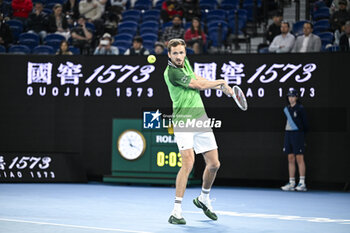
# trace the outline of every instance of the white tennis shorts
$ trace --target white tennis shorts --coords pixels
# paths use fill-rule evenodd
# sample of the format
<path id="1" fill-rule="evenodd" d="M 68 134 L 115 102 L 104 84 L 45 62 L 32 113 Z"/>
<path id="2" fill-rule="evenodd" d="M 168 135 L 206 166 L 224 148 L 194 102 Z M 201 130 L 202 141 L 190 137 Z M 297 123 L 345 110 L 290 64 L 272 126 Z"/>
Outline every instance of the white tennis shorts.
<path id="1" fill-rule="evenodd" d="M 216 142 L 215 137 L 212 131 L 208 132 L 174 132 L 174 133 L 179 151 L 193 148 L 196 154 L 198 154 L 206 152 L 218 148 Z"/>

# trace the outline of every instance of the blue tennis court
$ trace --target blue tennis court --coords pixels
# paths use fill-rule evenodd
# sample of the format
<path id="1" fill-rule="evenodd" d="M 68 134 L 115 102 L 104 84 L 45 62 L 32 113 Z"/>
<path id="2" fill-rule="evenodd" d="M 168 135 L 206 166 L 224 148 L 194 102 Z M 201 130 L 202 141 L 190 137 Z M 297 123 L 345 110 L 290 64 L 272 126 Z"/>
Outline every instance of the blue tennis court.
<path id="1" fill-rule="evenodd" d="M 0 233 L 21 233 L 62 232 L 77 233 L 100 232 L 238 232 L 333 232 L 350 232 L 350 193 L 342 192 L 319 191 L 297 192 L 283 192 L 277 189 L 255 188 L 236 188 L 214 187 L 211 193 L 211 197 L 216 199 L 213 205 L 220 218 L 215 222 L 210 220 L 198 209 L 192 203 L 192 199 L 200 194 L 200 187 L 190 187 L 186 191 L 183 203 L 183 215 L 187 222 L 185 226 L 171 225 L 167 221 L 173 206 L 175 188 L 167 187 L 114 185 L 99 183 L 91 183 L 87 184 L 0 184 Z"/>

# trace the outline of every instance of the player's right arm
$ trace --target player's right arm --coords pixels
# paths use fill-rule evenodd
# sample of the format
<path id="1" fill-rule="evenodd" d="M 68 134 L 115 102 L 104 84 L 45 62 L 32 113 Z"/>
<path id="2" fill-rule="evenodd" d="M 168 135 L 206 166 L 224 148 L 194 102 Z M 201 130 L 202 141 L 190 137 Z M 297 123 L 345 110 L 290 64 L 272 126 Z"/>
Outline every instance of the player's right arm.
<path id="1" fill-rule="evenodd" d="M 225 80 L 224 84 L 219 85 L 212 88 L 210 89 L 222 90 L 224 93 L 225 94 L 230 97 L 233 96 L 233 91 L 230 87 L 230 85 L 229 87 L 227 83 Z M 205 80 L 209 81 L 208 80 L 196 74 L 195 75 L 197 80 L 204 80 L 205 82 Z"/>
<path id="2" fill-rule="evenodd" d="M 169 81 L 175 86 L 181 86 L 185 88 L 190 88 L 199 90 L 212 89 L 218 87 L 220 88 L 220 86 L 226 83 L 224 80 L 218 80 L 210 81 L 203 78 L 204 79 L 193 79 L 189 76 L 187 75 L 179 69 L 172 69 L 168 71 Z"/>
<path id="3" fill-rule="evenodd" d="M 204 79 L 191 79 L 188 86 L 189 87 L 193 89 L 201 90 L 212 89 L 220 89 L 221 86 L 226 84 L 225 80 L 215 80 L 211 81 Z"/>

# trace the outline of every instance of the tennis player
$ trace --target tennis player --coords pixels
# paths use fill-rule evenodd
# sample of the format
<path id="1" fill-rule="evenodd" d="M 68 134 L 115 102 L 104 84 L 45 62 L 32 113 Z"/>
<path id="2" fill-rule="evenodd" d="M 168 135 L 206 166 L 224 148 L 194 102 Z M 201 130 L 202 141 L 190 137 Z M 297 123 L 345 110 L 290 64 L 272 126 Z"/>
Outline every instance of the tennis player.
<path id="1" fill-rule="evenodd" d="M 194 73 L 186 55 L 186 45 L 184 40 L 180 39 L 171 39 L 167 45 L 169 61 L 168 59 L 168 65 L 164 73 L 164 78 L 167 85 L 173 105 L 173 122 L 191 119 L 200 120 L 207 119 L 205 109 L 200 94 L 200 90 L 211 89 L 221 89 L 227 96 L 233 96 L 233 91 L 224 80 L 217 80 L 211 81 L 199 76 Z M 195 129 L 188 130 L 174 126 L 174 132 L 178 147 L 182 157 L 182 166 L 177 174 L 176 183 L 176 192 L 174 208 L 168 221 L 170 224 L 186 224 L 185 220 L 182 216 L 182 208 L 181 206 L 189 175 L 192 169 L 195 160 L 194 153 L 199 154 L 203 154 L 206 165 L 203 175 L 203 181 L 201 195 L 193 200 L 195 205 L 203 210 L 205 215 L 213 220 L 217 220 L 217 215 L 214 213 L 209 196 L 210 191 L 220 165 L 216 141 L 211 128 L 203 132 Z"/>
<path id="2" fill-rule="evenodd" d="M 284 146 L 283 150 L 288 156 L 289 181 L 290 182 L 280 188 L 284 191 L 307 191 L 305 180 L 305 172 L 306 168 L 304 160 L 305 142 L 304 138 L 304 134 L 307 129 L 307 123 L 305 111 L 298 98 L 299 97 L 298 90 L 292 89 L 287 93 L 288 102 L 288 106 L 284 107 L 284 112 L 287 119 L 285 130 L 285 135 Z M 299 183 L 295 188 L 295 176 L 296 170 L 295 159 L 298 165 L 299 171 Z"/>

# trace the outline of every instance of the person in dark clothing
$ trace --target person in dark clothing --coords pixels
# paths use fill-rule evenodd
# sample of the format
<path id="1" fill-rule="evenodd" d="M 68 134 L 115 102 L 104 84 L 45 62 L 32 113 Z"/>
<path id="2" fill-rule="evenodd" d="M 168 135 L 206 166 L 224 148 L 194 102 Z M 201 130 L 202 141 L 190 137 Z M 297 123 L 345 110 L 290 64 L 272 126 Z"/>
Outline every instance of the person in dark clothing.
<path id="1" fill-rule="evenodd" d="M 63 14 L 62 9 L 63 9 L 61 4 L 56 4 L 53 8 L 53 13 L 49 16 L 48 21 L 48 32 L 50 33 L 54 33 L 62 35 L 68 40 L 70 33 L 69 31 L 67 19 L 65 15 Z"/>
<path id="2" fill-rule="evenodd" d="M 266 38 L 269 43 L 270 44 L 277 35 L 281 34 L 281 29 L 280 31 L 281 25 L 282 19 L 283 19 L 282 15 L 278 14 L 277 14 L 273 16 L 273 23 L 269 26 L 267 31 L 266 34 Z"/>
<path id="3" fill-rule="evenodd" d="M 341 51 L 345 51 L 349 52 L 350 50 L 350 21 L 348 21 L 345 23 L 344 30 L 344 34 L 340 37 L 339 46 Z"/>
<path id="4" fill-rule="evenodd" d="M 350 20 L 350 14 L 347 10 L 347 1 L 345 0 L 340 0 L 339 3 L 339 10 L 334 13 L 331 17 L 330 24 L 331 22 L 331 27 L 333 31 L 338 30 L 336 29 L 340 30 L 341 26 L 345 24 L 346 21 Z"/>
<path id="5" fill-rule="evenodd" d="M 47 34 L 48 26 L 48 17 L 46 13 L 44 12 L 43 11 L 43 5 L 41 2 L 37 2 L 36 1 L 34 10 L 33 12 L 29 14 L 28 20 L 27 27 L 28 32 L 32 33 L 36 33 L 39 34 L 40 38 L 43 40 Z"/>
<path id="6" fill-rule="evenodd" d="M 163 21 L 164 22 L 168 22 L 173 20 L 174 16 L 178 15 L 182 17 L 183 13 L 180 2 L 177 0 L 167 0 L 163 2 L 162 7 L 161 14 L 161 18 Z"/>
<path id="7" fill-rule="evenodd" d="M 73 28 L 71 32 L 71 36 L 73 40 L 73 45 L 76 47 L 80 48 L 81 54 L 86 55 L 90 54 L 90 46 L 93 38 L 93 34 L 86 28 L 86 19 L 85 17 L 81 15 L 78 20 L 78 25 L 74 28 Z"/>
<path id="8" fill-rule="evenodd" d="M 78 19 L 80 14 L 79 11 L 79 1 L 77 0 L 67 0 L 63 6 L 63 12 L 67 15 L 74 20 L 76 20 Z"/>
<path id="9" fill-rule="evenodd" d="M 12 8 L 11 3 L 5 2 L 3 1 L 5 0 L 0 0 L 0 13 L 2 13 L 5 20 L 10 19 L 10 18 L 12 14 Z"/>
<path id="10" fill-rule="evenodd" d="M 308 127 L 305 110 L 298 99 L 299 95 L 297 90 L 291 88 L 287 95 L 288 101 L 288 105 L 284 109 L 284 113 L 287 119 L 285 130 L 285 135 L 284 146 L 283 150 L 288 156 L 289 183 L 288 183 L 280 188 L 284 191 L 307 191 L 305 183 L 305 172 L 306 168 L 304 160 L 305 144 L 304 137 Z M 299 183 L 295 188 L 295 184 L 296 161 L 299 169 Z"/>
<path id="11" fill-rule="evenodd" d="M 143 38 L 140 36 L 135 36 L 133 39 L 133 44 L 131 48 L 125 51 L 124 55 L 149 55 L 150 53 L 147 49 L 143 47 Z"/>
<path id="12" fill-rule="evenodd" d="M 13 41 L 12 33 L 10 28 L 5 22 L 3 18 L 3 14 L 1 12 L 0 14 L 0 45 L 2 45 L 6 47 L 8 47 Z"/>
<path id="13" fill-rule="evenodd" d="M 183 11 L 183 15 L 186 20 L 186 22 L 191 22 L 194 17 L 200 18 L 201 14 L 201 13 L 199 5 L 198 0 L 183 0 L 182 7 Z"/>

